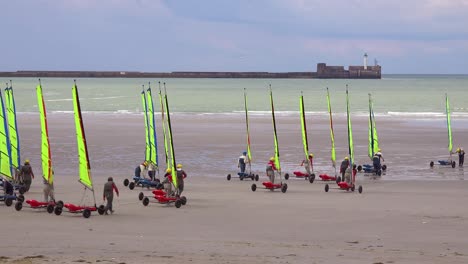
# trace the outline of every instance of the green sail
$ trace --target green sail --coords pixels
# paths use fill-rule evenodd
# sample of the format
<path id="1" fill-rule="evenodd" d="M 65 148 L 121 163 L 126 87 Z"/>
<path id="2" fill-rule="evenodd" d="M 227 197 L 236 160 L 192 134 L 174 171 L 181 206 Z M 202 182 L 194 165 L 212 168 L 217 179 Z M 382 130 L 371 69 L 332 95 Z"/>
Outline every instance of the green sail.
<path id="1" fill-rule="evenodd" d="M 149 161 L 156 166 L 158 166 L 158 161 L 157 142 L 156 131 L 155 122 L 154 111 L 154 107 L 151 90 L 152 89 L 148 88 L 146 93 L 147 105 L 147 109 L 148 109 L 147 113 L 148 119 L 149 133 L 149 137 L 151 149 L 150 157 Z"/>
<path id="2" fill-rule="evenodd" d="M 352 129 L 350 112 L 349 101 L 348 89 L 346 89 L 346 94 L 347 112 L 347 116 L 348 134 L 348 140 L 350 165 L 352 167 L 354 163 L 355 165 L 354 154 L 354 149 L 353 140 Z"/>
<path id="3" fill-rule="evenodd" d="M 171 168 L 171 164 L 169 158 L 169 149 L 168 138 L 166 129 L 165 112 L 165 105 L 163 101 L 163 98 L 162 93 L 160 88 L 159 92 L 159 96 L 161 108 L 162 122 L 163 133 L 164 145 L 166 168 Z"/>
<path id="4" fill-rule="evenodd" d="M 452 143 L 452 137 L 451 120 L 450 108 L 448 96 L 446 93 L 446 116 L 447 120 L 448 138 L 448 147 L 449 153 L 452 153 L 453 146 Z"/>
<path id="5" fill-rule="evenodd" d="M 165 105 L 167 116 L 168 136 L 171 155 L 171 166 L 172 172 L 171 172 L 173 184 L 176 189 L 178 188 L 177 176 L 176 165 L 175 155 L 174 150 L 173 137 L 171 124 L 169 106 L 167 97 L 167 93 L 165 93 Z"/>
<path id="6" fill-rule="evenodd" d="M 252 160 L 251 149 L 250 139 L 249 122 L 248 113 L 247 100 L 247 96 L 245 88 L 244 89 L 244 97 L 245 115 L 246 124 L 247 142 L 247 150 L 248 160 L 250 161 Z"/>
<path id="7" fill-rule="evenodd" d="M 305 157 L 305 161 L 306 159 L 309 163 L 309 159 L 308 157 L 309 153 L 307 131 L 305 115 L 304 102 L 303 96 L 301 93 L 300 100 L 300 111 L 301 119 L 302 137 L 303 145 Z"/>
<path id="8" fill-rule="evenodd" d="M 142 105 L 144 117 L 145 125 L 145 137 L 146 141 L 145 148 L 145 161 L 149 161 L 150 160 L 151 152 L 150 135 L 149 131 L 148 118 L 148 111 L 147 107 L 146 94 L 144 90 L 141 93 Z"/>
<path id="9" fill-rule="evenodd" d="M 329 91 L 327 87 L 327 103 L 329 115 L 330 125 L 330 130 L 331 148 L 331 157 L 332 165 L 335 169 L 336 167 L 336 160 L 335 143 L 333 125 L 332 112 L 330 98 Z"/>
<path id="10" fill-rule="evenodd" d="M 12 172 L 11 167 L 12 167 L 10 151 L 10 145 L 8 131 L 8 126 L 3 99 L 2 93 L 0 88 L 0 174 L 7 178 L 12 179 Z"/>
<path id="11" fill-rule="evenodd" d="M 54 178 L 53 170 L 52 165 L 52 160 L 48 132 L 48 128 L 46 112 L 45 104 L 44 102 L 41 83 L 36 88 L 39 112 L 41 128 L 41 154 L 42 174 L 43 178 L 50 184 L 53 184 Z"/>
<path id="12" fill-rule="evenodd" d="M 72 88 L 73 98 L 74 112 L 75 122 L 77 141 L 77 147 L 79 162 L 79 180 L 83 185 L 93 191 L 93 185 L 91 175 L 91 168 L 89 162 L 89 158 L 85 134 L 82 117 L 77 85 L 75 83 Z"/>
<path id="13" fill-rule="evenodd" d="M 20 145 L 18 132 L 17 127 L 16 111 L 12 85 L 10 83 L 10 87 L 5 89 L 5 101 L 6 111 L 8 118 L 8 131 L 10 143 L 11 156 L 11 160 L 13 168 L 19 168 L 20 162 Z"/>
<path id="14" fill-rule="evenodd" d="M 280 160 L 280 156 L 278 142 L 277 136 L 276 123 L 274 109 L 273 95 L 272 94 L 271 85 L 270 87 L 270 99 L 271 105 L 272 119 L 274 136 L 275 150 L 275 164 L 277 171 L 281 174 Z"/>
<path id="15" fill-rule="evenodd" d="M 377 131 L 375 121 L 375 119 L 373 107 L 373 102 L 371 96 L 371 94 L 369 94 L 369 117 L 368 126 L 369 124 L 368 132 L 369 138 L 368 151 L 368 155 L 371 160 L 376 152 L 377 153 L 379 149 L 379 144 Z"/>

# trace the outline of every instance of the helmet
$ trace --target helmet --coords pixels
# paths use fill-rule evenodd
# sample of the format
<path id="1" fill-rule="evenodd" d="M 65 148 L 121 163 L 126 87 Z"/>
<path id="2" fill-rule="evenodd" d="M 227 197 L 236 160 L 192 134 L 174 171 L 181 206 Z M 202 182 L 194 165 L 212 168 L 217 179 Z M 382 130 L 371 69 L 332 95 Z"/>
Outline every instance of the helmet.
<path id="1" fill-rule="evenodd" d="M 241 154 L 246 155 L 248 153 L 245 151 Z"/>
<path id="2" fill-rule="evenodd" d="M 171 173 L 172 171 L 171 167 L 170 169 L 169 167 L 166 171 L 166 173 Z"/>
<path id="3" fill-rule="evenodd" d="M 461 150 L 461 148 L 457 148 L 456 152 L 460 152 Z"/>
<path id="4" fill-rule="evenodd" d="M 149 164 L 147 163 L 149 162 L 145 161 L 144 160 L 143 165 L 147 166 Z"/>
<path id="5" fill-rule="evenodd" d="M 348 160 L 349 160 L 349 157 L 346 157 L 343 159 Z"/>
<path id="6" fill-rule="evenodd" d="M 28 163 L 30 162 L 29 159 L 26 159 L 24 163 L 26 164 L 30 164 Z"/>
<path id="7" fill-rule="evenodd" d="M 274 161 L 275 159 L 275 157 L 270 157 L 270 161 Z"/>
<path id="8" fill-rule="evenodd" d="M 309 153 L 309 157 L 312 157 L 313 159 L 314 155 L 313 153 Z"/>
<path id="9" fill-rule="evenodd" d="M 381 152 L 381 149 L 379 147 L 378 152 Z"/>
<path id="10" fill-rule="evenodd" d="M 108 181 L 113 181 L 113 178 L 112 177 L 108 177 Z"/>
<path id="11" fill-rule="evenodd" d="M 182 164 L 178 163 L 180 164 L 177 164 L 177 168 L 182 168 Z"/>

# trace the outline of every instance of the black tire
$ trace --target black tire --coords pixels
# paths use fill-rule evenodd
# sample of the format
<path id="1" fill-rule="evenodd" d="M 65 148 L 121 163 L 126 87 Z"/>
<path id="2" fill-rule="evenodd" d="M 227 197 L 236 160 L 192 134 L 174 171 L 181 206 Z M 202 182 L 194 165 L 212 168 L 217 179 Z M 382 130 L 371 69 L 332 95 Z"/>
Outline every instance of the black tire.
<path id="1" fill-rule="evenodd" d="M 24 195 L 20 194 L 21 195 L 17 196 L 17 201 L 21 201 L 19 202 L 23 203 L 25 199 Z"/>
<path id="2" fill-rule="evenodd" d="M 46 208 L 47 212 L 50 214 L 52 214 L 53 213 L 55 208 L 53 204 L 48 204 Z"/>
<path id="3" fill-rule="evenodd" d="M 144 193 L 142 192 L 140 192 L 138 196 L 138 198 L 141 202 L 142 201 L 144 197 Z"/>
<path id="4" fill-rule="evenodd" d="M 123 182 L 123 183 L 126 188 L 129 184 L 129 179 L 125 179 Z"/>
<path id="5" fill-rule="evenodd" d="M 326 184 L 324 189 L 326 193 L 327 192 L 329 191 L 329 186 L 330 185 Z"/>
<path id="6" fill-rule="evenodd" d="M 355 187 L 354 184 L 351 188 L 351 191 L 354 192 L 355 191 Z"/>
<path id="7" fill-rule="evenodd" d="M 250 177 L 252 181 L 255 181 L 255 175 L 251 174 Z"/>
<path id="8" fill-rule="evenodd" d="M 284 176 L 285 180 L 288 180 L 289 179 L 289 175 L 287 172 Z"/>
<path id="9" fill-rule="evenodd" d="M 361 172 L 363 168 L 362 165 L 359 165 L 357 168 L 358 172 Z"/>
<path id="10" fill-rule="evenodd" d="M 182 203 L 182 205 L 186 205 L 187 201 L 187 198 L 184 196 L 183 195 L 180 199 Z"/>
<path id="11" fill-rule="evenodd" d="M 239 178 L 242 182 L 244 180 L 244 176 L 242 175 L 240 175 Z"/>
<path id="12" fill-rule="evenodd" d="M 453 160 L 451 164 L 452 168 L 455 168 L 456 166 L 456 162 L 454 161 Z"/>
<path id="13" fill-rule="evenodd" d="M 18 201 L 15 203 L 15 207 L 16 211 L 20 211 L 22 208 L 22 202 Z"/>
<path id="14" fill-rule="evenodd" d="M 182 201 L 179 199 L 175 201 L 175 206 L 176 208 L 180 208 L 182 205 Z"/>
<path id="15" fill-rule="evenodd" d="M 382 170 L 385 171 L 386 171 L 387 167 L 385 164 L 383 165 L 382 166 Z"/>
<path id="16" fill-rule="evenodd" d="M 100 205 L 97 209 L 99 215 L 103 215 L 105 212 L 105 206 L 104 205 Z"/>
<path id="17" fill-rule="evenodd" d="M 257 188 L 256 184 L 252 184 L 251 186 L 251 190 L 254 192 L 255 192 Z"/>
<path id="18" fill-rule="evenodd" d="M 4 200 L 6 206 L 10 207 L 13 203 L 13 199 L 11 198 L 5 198 L 5 202 Z"/>
<path id="19" fill-rule="evenodd" d="M 227 180 L 230 181 L 231 179 L 231 174 L 228 174 L 227 176 Z"/>
<path id="20" fill-rule="evenodd" d="M 135 187 L 135 183 L 134 182 L 130 182 L 128 187 L 129 187 L 130 190 L 133 190 Z"/>
<path id="21" fill-rule="evenodd" d="M 358 192 L 361 193 L 362 193 L 363 189 L 361 185 L 358 187 Z"/>
<path id="22" fill-rule="evenodd" d="M 55 215 L 61 215 L 63 210 L 62 208 L 64 207 L 56 206 L 54 210 Z"/>
<path id="23" fill-rule="evenodd" d="M 255 176 L 255 181 L 259 181 L 259 175 L 257 173 Z"/>
<path id="24" fill-rule="evenodd" d="M 312 183 L 314 182 L 315 178 L 315 174 L 312 174 L 309 178 L 309 182 Z"/>
<path id="25" fill-rule="evenodd" d="M 89 209 L 85 209 L 83 212 L 83 217 L 85 218 L 89 218 L 91 215 L 91 211 Z"/>
<path id="26" fill-rule="evenodd" d="M 434 162 L 432 160 L 430 163 L 430 167 L 433 168 L 434 166 Z"/>
<path id="27" fill-rule="evenodd" d="M 162 190 L 164 187 L 165 186 L 161 183 L 159 183 L 156 188 L 158 190 Z"/>
<path id="28" fill-rule="evenodd" d="M 288 185 L 285 183 L 284 183 L 281 188 L 281 190 L 283 193 L 287 193 L 286 192 L 288 188 Z"/>
<path id="29" fill-rule="evenodd" d="M 376 176 L 381 176 L 382 174 L 382 170 L 378 170 L 376 174 L 378 175 Z"/>
<path id="30" fill-rule="evenodd" d="M 146 197 L 142 200 L 143 205 L 146 206 L 149 204 L 149 199 L 150 198 Z"/>
<path id="31" fill-rule="evenodd" d="M 58 207 L 63 208 L 64 204 L 65 203 L 61 200 L 60 200 L 56 203 L 56 207 Z"/>
<path id="32" fill-rule="evenodd" d="M 22 194 L 26 193 L 26 188 L 23 186 L 19 187 L 19 190 L 18 190 L 20 194 Z"/>
<path id="33" fill-rule="evenodd" d="M 336 178 L 336 183 L 342 182 L 341 181 L 341 177 L 339 176 L 337 177 Z"/>

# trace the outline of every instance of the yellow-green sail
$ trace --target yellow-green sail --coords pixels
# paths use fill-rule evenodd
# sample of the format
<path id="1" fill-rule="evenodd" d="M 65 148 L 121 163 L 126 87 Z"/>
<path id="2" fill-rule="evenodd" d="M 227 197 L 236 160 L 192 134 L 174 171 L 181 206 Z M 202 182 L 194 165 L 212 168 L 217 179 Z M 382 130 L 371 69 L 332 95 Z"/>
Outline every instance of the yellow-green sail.
<path id="1" fill-rule="evenodd" d="M 148 112 L 147 107 L 146 94 L 143 88 L 143 90 L 141 93 L 142 105 L 144 117 L 145 125 L 145 137 L 146 141 L 145 154 L 145 161 L 149 161 L 150 160 L 151 152 L 150 135 L 149 131 L 148 118 Z"/>
<path id="2" fill-rule="evenodd" d="M 154 106 L 152 97 L 151 88 L 148 88 L 146 92 L 147 105 L 148 109 L 147 115 L 148 117 L 149 133 L 149 137 L 151 149 L 150 157 L 149 161 L 155 165 L 158 166 L 158 160 L 157 143 L 156 128 L 155 124 L 154 111 Z"/>
<path id="3" fill-rule="evenodd" d="M 8 131 L 8 126 L 3 99 L 2 93 L 0 88 L 0 174 L 5 177 L 12 179 L 12 172 L 11 168 L 12 166 L 10 152 L 11 152 Z"/>
<path id="4" fill-rule="evenodd" d="M 373 102 L 371 96 L 371 94 L 369 94 L 369 119 L 368 123 L 369 127 L 368 132 L 369 138 L 368 151 L 368 155 L 371 160 L 376 152 L 377 153 L 379 149 L 379 145 L 378 136 L 376 128 L 375 119 L 373 108 Z"/>
<path id="5" fill-rule="evenodd" d="M 310 162 L 308 157 L 309 153 L 307 131 L 305 115 L 304 103 L 304 99 L 302 94 L 301 92 L 300 101 L 300 109 L 301 121 L 302 135 L 303 147 L 304 149 L 305 159 L 309 164 L 310 167 Z"/>
<path id="6" fill-rule="evenodd" d="M 42 87 L 40 83 L 36 88 L 39 112 L 41 128 L 41 153 L 42 175 L 43 177 L 49 184 L 53 184 L 54 178 L 51 153 L 49 141 L 48 130 L 47 118 L 45 105 L 43 97 Z"/>
<path id="7" fill-rule="evenodd" d="M 166 130 L 165 111 L 165 105 L 163 101 L 163 98 L 162 93 L 160 88 L 159 91 L 159 97 L 161 106 L 162 124 L 163 132 L 164 144 L 165 156 L 165 160 L 167 168 L 171 168 L 171 165 L 169 157 L 169 152 L 168 139 Z"/>
<path id="8" fill-rule="evenodd" d="M 277 170 L 281 175 L 280 156 L 278 142 L 277 136 L 276 123 L 274 109 L 273 94 L 272 96 L 271 84 L 270 87 L 270 99 L 271 105 L 272 119 L 274 136 L 275 150 L 275 165 Z"/>
<path id="9" fill-rule="evenodd" d="M 8 131 L 10 143 L 11 147 L 10 146 L 11 152 L 11 159 L 12 165 L 14 169 L 19 168 L 20 163 L 20 145 L 19 136 L 17 128 L 17 124 L 16 111 L 15 102 L 13 92 L 13 88 L 10 82 L 10 87 L 5 88 L 5 101 L 6 111 L 8 118 Z"/>
<path id="10" fill-rule="evenodd" d="M 167 96 L 166 92 L 164 96 L 165 98 L 165 105 L 167 116 L 168 135 L 170 148 L 171 156 L 171 166 L 172 172 L 171 172 L 173 184 L 175 188 L 178 188 L 177 174 L 176 167 L 175 153 L 174 150 L 173 137 L 171 123 L 170 114 Z"/>
<path id="11" fill-rule="evenodd" d="M 349 152 L 350 166 L 352 167 L 355 162 L 354 157 L 354 149 L 353 140 L 352 129 L 350 111 L 349 102 L 348 87 L 346 90 L 346 94 L 347 112 L 347 116 L 348 134 L 348 140 Z"/>
<path id="12" fill-rule="evenodd" d="M 446 95 L 446 114 L 447 120 L 448 138 L 448 147 L 449 153 L 452 153 L 453 146 L 452 143 L 452 136 L 451 121 L 451 117 L 449 101 L 447 93 Z"/>
<path id="13" fill-rule="evenodd" d="M 327 103 L 329 115 L 330 125 L 330 130 L 331 148 L 331 157 L 332 165 L 335 169 L 336 167 L 336 159 L 335 144 L 334 133 L 333 124 L 332 113 L 331 102 L 329 93 L 329 89 L 327 87 Z"/>
<path id="14" fill-rule="evenodd" d="M 89 158 L 85 134 L 82 117 L 77 85 L 75 83 L 72 88 L 73 98 L 74 112 L 75 122 L 77 141 L 77 146 L 79 162 L 79 180 L 83 185 L 93 191 L 93 185 L 91 175 L 91 168 L 89 162 Z"/>
<path id="15" fill-rule="evenodd" d="M 244 87 L 244 98 L 245 114 L 246 124 L 247 142 L 247 152 L 248 160 L 251 161 L 252 161 L 251 148 L 250 139 L 249 122 L 248 114 L 247 99 L 246 89 Z M 250 162 L 249 164 L 251 164 Z"/>

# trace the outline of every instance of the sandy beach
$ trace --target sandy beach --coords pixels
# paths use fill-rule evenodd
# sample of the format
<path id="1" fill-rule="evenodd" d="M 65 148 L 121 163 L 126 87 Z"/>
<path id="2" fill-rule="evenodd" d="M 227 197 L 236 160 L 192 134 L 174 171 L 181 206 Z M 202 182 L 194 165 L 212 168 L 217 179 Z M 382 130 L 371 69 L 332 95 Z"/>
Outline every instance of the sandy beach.
<path id="1" fill-rule="evenodd" d="M 122 194 L 114 202 L 116 214 L 107 216 L 92 215 L 90 219 L 68 214 L 57 216 L 25 207 L 19 213 L 12 207 L 0 206 L 0 220 L 3 238 L 0 242 L 0 263 L 107 263 L 387 263 L 468 263 L 468 256 L 466 232 L 468 228 L 468 215 L 465 202 L 468 196 L 463 168 L 429 168 L 428 162 L 446 154 L 446 134 L 443 123 L 417 122 L 395 119 L 381 120 L 378 124 L 381 143 L 389 170 L 382 178 L 376 180 L 358 173 L 358 183 L 365 189 L 362 194 L 332 190 L 328 193 L 324 193 L 324 183 L 319 181 L 312 184 L 300 179 L 288 179 L 289 188 L 286 194 L 259 189 L 255 193 L 250 190 L 251 181 L 226 180 L 226 173 L 236 173 L 236 160 L 246 142 L 242 116 L 222 116 L 174 115 L 173 122 L 177 162 L 183 163 L 189 175 L 184 192 L 188 199 L 187 205 L 180 208 L 153 203 L 145 208 L 137 197 L 141 187 L 131 191 L 122 185 L 123 179 L 132 175 L 134 167 L 141 161 L 144 146 L 142 116 L 134 115 L 100 115 L 86 114 L 84 118 L 95 184 L 97 204 L 102 204 L 102 188 L 107 176 L 113 176 Z M 54 114 L 49 116 L 49 128 L 56 175 L 56 197 L 67 202 L 80 203 L 84 188 L 77 182 L 76 147 L 72 114 Z M 35 114 L 18 115 L 23 157 L 30 159 L 36 174 L 31 191 L 26 195 L 26 199 L 42 199 L 39 160 L 39 122 Z M 299 128 L 298 117 L 278 117 L 279 142 L 284 173 L 296 170 L 303 156 Z M 264 165 L 273 151 L 271 122 L 268 116 L 255 116 L 250 119 L 254 160 L 253 169 L 265 180 Z M 322 117 L 312 119 L 309 128 L 311 145 L 316 156 L 316 172 L 333 173 L 329 159 L 328 119 Z M 367 122 L 366 118 L 356 118 L 354 125 L 356 156 L 360 163 L 366 162 Z M 346 155 L 343 117 L 336 117 L 337 159 Z M 467 128 L 454 129 L 455 144 L 467 141 Z M 92 205 L 92 195 L 88 192 L 83 201 Z"/>

